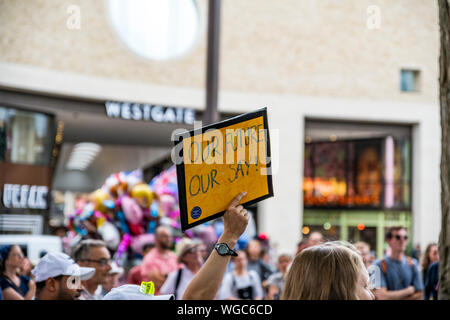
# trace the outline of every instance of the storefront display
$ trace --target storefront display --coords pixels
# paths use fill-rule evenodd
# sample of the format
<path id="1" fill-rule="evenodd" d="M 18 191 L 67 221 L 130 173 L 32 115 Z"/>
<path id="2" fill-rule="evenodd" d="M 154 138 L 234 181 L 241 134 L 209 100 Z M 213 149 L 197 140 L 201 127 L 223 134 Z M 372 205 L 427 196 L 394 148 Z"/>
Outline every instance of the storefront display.
<path id="1" fill-rule="evenodd" d="M 15 222 L 0 223 L 0 233 L 14 232 L 22 222 L 28 219 L 28 215 L 38 215 L 42 218 L 44 228 L 37 233 L 44 232 L 47 225 L 49 204 L 49 197 L 53 172 L 54 153 L 56 129 L 55 119 L 53 115 L 0 106 L 0 214 L 4 216 L 1 221 L 8 221 L 7 216 L 12 214 L 16 215 Z M 35 228 L 31 228 L 26 232 L 36 232 Z"/>
<path id="2" fill-rule="evenodd" d="M 316 142 L 305 144 L 305 158 L 303 190 L 305 207 L 310 208 L 364 208 L 381 209 L 406 208 L 410 207 L 409 184 L 410 186 L 409 142 L 401 139 L 387 138 L 364 139 L 333 142 Z M 389 139 L 393 140 L 394 148 L 392 156 L 390 156 L 387 147 Z"/>

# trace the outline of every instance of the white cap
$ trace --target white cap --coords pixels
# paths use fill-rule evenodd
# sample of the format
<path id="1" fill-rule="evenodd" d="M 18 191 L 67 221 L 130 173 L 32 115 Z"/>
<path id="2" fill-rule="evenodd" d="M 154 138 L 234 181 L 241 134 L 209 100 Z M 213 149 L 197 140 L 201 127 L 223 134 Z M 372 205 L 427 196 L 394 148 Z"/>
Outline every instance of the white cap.
<path id="1" fill-rule="evenodd" d="M 124 271 L 125 270 L 116 263 L 117 262 L 112 262 L 111 264 L 110 262 L 111 270 L 110 269 L 109 274 L 118 274 L 119 276 L 119 277 L 123 275 Z"/>
<path id="2" fill-rule="evenodd" d="M 103 300 L 174 300 L 174 294 L 166 295 L 161 295 L 157 296 L 150 294 L 141 293 L 139 285 L 128 284 L 115 288 L 114 288 L 108 293 L 104 296 Z"/>
<path id="3" fill-rule="evenodd" d="M 56 277 L 61 275 L 66 276 L 79 276 L 82 281 L 90 279 L 95 273 L 95 268 L 81 267 L 72 260 L 68 255 L 64 253 L 59 252 L 57 253 L 50 253 L 46 254 L 43 258 L 41 258 L 35 267 L 32 271 L 36 282 L 41 282 L 46 280 L 49 278 Z"/>

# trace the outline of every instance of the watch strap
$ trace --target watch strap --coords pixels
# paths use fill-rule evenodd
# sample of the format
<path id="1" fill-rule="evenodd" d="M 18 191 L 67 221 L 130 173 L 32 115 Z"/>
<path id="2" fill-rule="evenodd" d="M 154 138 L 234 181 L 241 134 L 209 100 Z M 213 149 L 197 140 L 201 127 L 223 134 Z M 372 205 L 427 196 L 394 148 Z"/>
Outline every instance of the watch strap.
<path id="1" fill-rule="evenodd" d="M 238 256 L 238 254 L 234 250 L 229 247 L 227 243 L 217 243 L 214 247 L 219 254 L 219 255 L 223 255 Z M 227 249 L 227 252 L 225 254 L 221 254 L 218 249 L 218 248 L 220 245 L 224 245 Z"/>

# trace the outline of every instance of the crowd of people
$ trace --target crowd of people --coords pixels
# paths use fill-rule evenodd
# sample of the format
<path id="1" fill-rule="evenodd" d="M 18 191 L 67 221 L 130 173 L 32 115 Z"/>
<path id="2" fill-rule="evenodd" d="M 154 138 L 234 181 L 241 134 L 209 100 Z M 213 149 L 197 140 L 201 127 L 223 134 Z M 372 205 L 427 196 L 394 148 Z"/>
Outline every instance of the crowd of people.
<path id="1" fill-rule="evenodd" d="M 154 241 L 143 246 L 142 257 L 128 270 L 111 259 L 114 255 L 102 239 L 83 239 L 67 253 L 47 253 L 33 267 L 18 245 L 0 246 L 0 300 L 61 300 L 140 299 L 152 298 L 179 299 L 261 300 L 292 299 L 368 299 L 394 299 L 437 299 L 438 285 L 438 246 L 431 243 L 426 249 L 420 262 L 405 255 L 408 233 L 404 227 L 390 227 L 386 233 L 387 253 L 382 259 L 375 260 L 368 244 L 363 242 L 352 244 L 342 241 L 326 241 L 320 232 L 313 232 L 298 244 L 295 254 L 281 253 L 272 258 L 268 237 L 260 235 L 249 241 L 246 247 L 233 250 L 249 222 L 249 213 L 238 203 L 246 195 L 242 193 L 234 199 L 223 217 L 224 230 L 212 251 L 200 239 L 185 237 L 175 243 L 172 228 L 164 225 L 156 227 Z M 142 286 L 151 283 L 153 288 L 151 294 L 142 294 Z"/>

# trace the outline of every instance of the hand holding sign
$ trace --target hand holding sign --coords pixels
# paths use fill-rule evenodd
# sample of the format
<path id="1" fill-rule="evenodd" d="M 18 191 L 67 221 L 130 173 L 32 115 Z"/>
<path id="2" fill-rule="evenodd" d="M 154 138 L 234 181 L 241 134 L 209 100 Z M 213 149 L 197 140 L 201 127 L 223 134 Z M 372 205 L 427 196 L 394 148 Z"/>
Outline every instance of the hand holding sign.
<path id="1" fill-rule="evenodd" d="M 235 197 L 231 202 L 224 215 L 223 214 L 224 230 L 223 235 L 228 238 L 238 240 L 246 228 L 249 220 L 249 216 L 248 211 L 244 209 L 242 205 L 238 205 L 248 192 L 242 192 Z"/>

